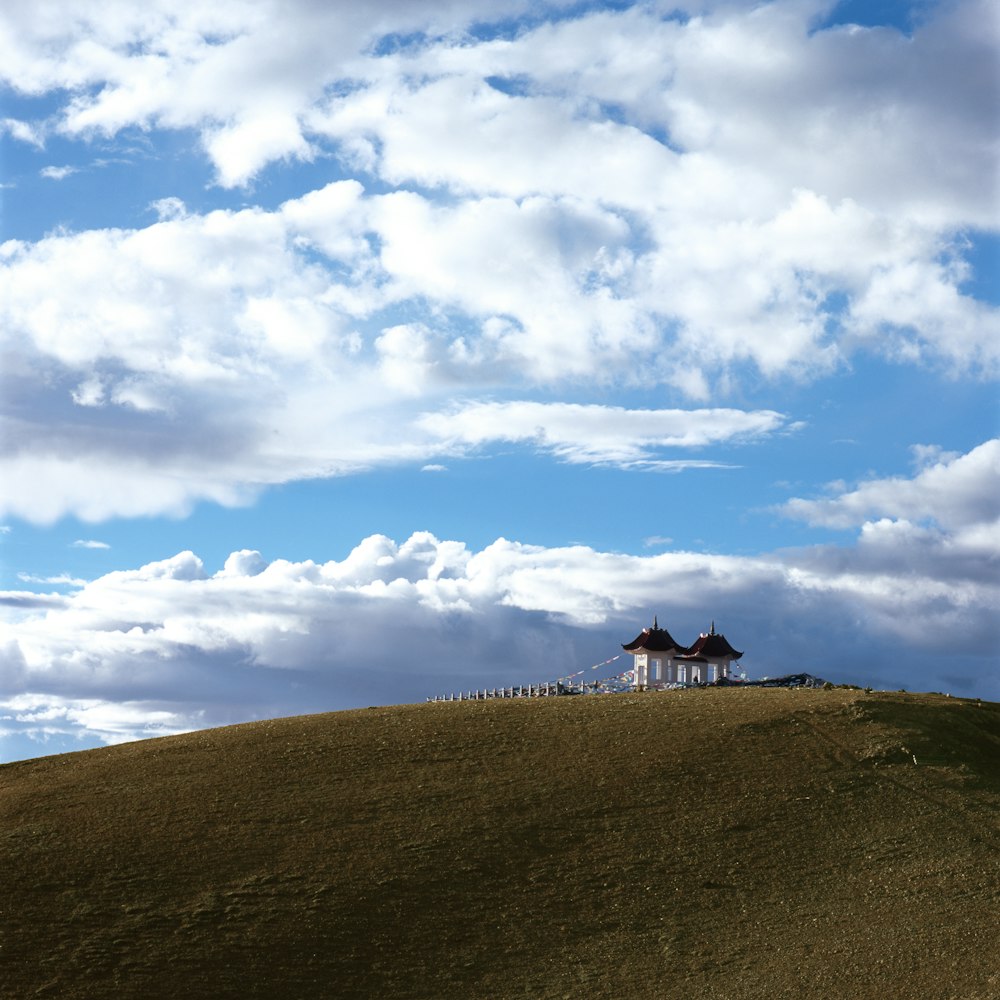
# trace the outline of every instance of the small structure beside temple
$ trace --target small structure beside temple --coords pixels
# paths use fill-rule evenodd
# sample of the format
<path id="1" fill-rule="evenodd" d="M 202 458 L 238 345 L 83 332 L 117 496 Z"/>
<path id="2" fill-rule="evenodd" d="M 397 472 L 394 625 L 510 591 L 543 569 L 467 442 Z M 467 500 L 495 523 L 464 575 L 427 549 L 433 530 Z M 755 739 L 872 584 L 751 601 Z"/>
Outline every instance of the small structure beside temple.
<path id="1" fill-rule="evenodd" d="M 645 629 L 630 643 L 622 644 L 622 649 L 634 656 L 634 686 L 638 689 L 676 684 L 692 684 L 713 683 L 731 676 L 733 662 L 742 658 L 743 652 L 735 649 L 722 634 L 716 633 L 713 621 L 709 632 L 701 634 L 689 647 L 677 643 L 667 630 L 660 628 L 655 616 L 653 626 Z"/>
<path id="2" fill-rule="evenodd" d="M 733 661 L 738 661 L 744 652 L 735 650 L 722 634 L 716 633 L 713 620 L 709 633 L 702 633 L 696 641 L 679 658 L 682 664 L 687 667 L 693 683 L 711 683 L 730 676 Z"/>

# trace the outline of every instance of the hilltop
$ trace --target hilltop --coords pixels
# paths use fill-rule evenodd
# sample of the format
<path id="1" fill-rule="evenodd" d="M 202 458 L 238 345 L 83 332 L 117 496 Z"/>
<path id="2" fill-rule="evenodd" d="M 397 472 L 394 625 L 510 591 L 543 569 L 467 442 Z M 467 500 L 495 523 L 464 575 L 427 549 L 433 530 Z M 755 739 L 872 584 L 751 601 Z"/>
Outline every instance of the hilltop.
<path id="1" fill-rule="evenodd" d="M 928 695 L 759 688 L 415 705 L 333 713 L 250 724 L 0 766 L 0 996 L 103 998 L 510 998 L 885 998 L 982 1000 L 1000 995 L 995 922 L 1000 903 L 1000 705 Z"/>

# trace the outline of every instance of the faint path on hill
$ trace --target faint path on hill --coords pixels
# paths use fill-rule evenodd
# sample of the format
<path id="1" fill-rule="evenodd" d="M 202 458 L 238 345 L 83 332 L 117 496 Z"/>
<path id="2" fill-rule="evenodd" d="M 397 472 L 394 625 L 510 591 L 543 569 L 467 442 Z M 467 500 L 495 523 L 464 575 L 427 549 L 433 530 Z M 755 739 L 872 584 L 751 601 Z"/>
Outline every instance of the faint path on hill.
<path id="1" fill-rule="evenodd" d="M 957 807 L 955 802 L 905 781 L 886 766 L 879 768 L 876 762 L 866 758 L 855 749 L 810 718 L 814 711 L 806 713 L 796 713 L 795 718 L 834 749 L 834 759 L 838 762 L 864 768 L 883 782 L 890 784 L 907 794 L 922 800 L 936 809 L 951 823 L 977 842 L 985 834 L 1000 850 L 1000 824 L 995 817 L 993 825 L 985 824 Z M 913 766 L 915 771 L 919 770 L 918 757 L 900 744 L 900 752 L 908 758 L 914 760 Z M 924 765 L 923 775 L 926 782 L 928 765 Z M 900 761 L 895 766 L 905 766 L 905 761 Z"/>

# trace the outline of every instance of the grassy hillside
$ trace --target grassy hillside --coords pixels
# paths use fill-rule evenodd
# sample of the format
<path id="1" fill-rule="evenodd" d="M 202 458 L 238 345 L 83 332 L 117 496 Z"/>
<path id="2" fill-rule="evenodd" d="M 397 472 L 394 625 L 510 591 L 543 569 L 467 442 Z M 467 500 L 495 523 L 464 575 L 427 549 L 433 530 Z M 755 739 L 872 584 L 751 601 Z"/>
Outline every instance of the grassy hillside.
<path id="1" fill-rule="evenodd" d="M 316 715 L 222 729 L 0 766 L 0 996 L 76 998 L 240 997 L 309 998 L 768 998 L 994 998 L 1000 994 L 996 919 L 1000 909 L 1000 706 L 934 696 L 835 690 L 706 689 L 599 697 L 431 704 Z"/>

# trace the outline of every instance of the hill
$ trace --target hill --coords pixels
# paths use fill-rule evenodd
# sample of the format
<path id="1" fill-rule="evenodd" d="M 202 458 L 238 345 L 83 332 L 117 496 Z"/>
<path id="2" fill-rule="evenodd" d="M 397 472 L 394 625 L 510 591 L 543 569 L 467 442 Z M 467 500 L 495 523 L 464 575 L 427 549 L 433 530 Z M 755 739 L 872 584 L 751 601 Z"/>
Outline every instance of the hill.
<path id="1" fill-rule="evenodd" d="M 707 689 L 674 692 L 390 707 L 275 720 L 0 766 L 0 996 L 70 998 L 542 998 L 955 998 L 982 1000 L 1000 995 L 996 940 L 1000 895 L 1000 706 L 930 695 L 867 693 L 855 690 Z"/>

